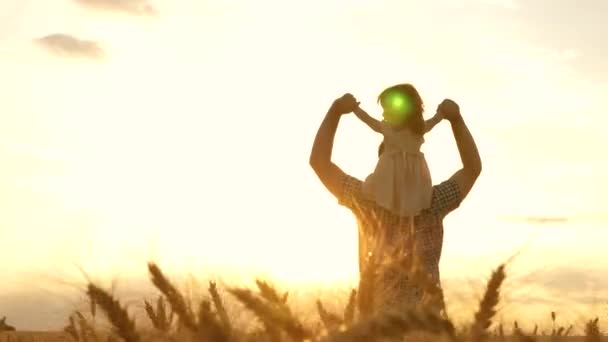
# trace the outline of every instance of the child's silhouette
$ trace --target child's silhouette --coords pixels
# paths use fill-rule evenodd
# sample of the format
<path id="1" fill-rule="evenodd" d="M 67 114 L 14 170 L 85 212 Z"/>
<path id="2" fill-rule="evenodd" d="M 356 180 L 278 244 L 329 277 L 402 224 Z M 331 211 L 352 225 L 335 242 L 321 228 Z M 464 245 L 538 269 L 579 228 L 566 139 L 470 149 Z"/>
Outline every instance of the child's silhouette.
<path id="1" fill-rule="evenodd" d="M 383 149 L 374 172 L 368 176 L 363 184 L 363 193 L 379 205 L 399 216 L 415 217 L 423 210 L 430 207 L 432 196 L 432 182 L 429 170 L 423 154 L 420 150 L 421 146 L 424 142 L 424 135 L 443 119 L 439 112 L 431 120 L 423 121 L 422 100 L 414 87 L 408 84 L 401 84 L 385 90 L 379 97 L 378 101 L 383 109 L 383 121 L 376 120 L 359 107 L 353 113 L 372 129 L 384 136 Z"/>

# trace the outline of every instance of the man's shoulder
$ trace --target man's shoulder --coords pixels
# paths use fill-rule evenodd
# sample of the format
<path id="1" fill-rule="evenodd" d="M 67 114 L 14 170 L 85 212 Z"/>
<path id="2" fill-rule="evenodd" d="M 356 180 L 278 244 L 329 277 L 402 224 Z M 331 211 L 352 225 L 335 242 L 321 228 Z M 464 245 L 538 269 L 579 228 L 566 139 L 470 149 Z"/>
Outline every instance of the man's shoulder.
<path id="1" fill-rule="evenodd" d="M 339 204 L 350 208 L 358 204 L 361 199 L 362 191 L 362 186 L 363 182 L 356 178 L 347 174 L 344 174 L 341 181 L 340 180 L 341 185 L 340 192 L 338 196 L 338 200 Z"/>
<path id="2" fill-rule="evenodd" d="M 432 195 L 431 208 L 430 208 L 432 212 L 443 217 L 453 210 L 458 208 L 463 198 L 461 190 L 457 182 L 452 179 L 448 179 L 434 186 Z"/>
<path id="3" fill-rule="evenodd" d="M 440 216 L 442 218 L 450 212 L 458 207 L 462 200 L 462 193 L 457 182 L 452 179 L 449 179 L 433 186 L 431 205 L 428 212 L 434 215 Z M 356 178 L 345 173 L 339 183 L 341 184 L 338 196 L 338 202 L 339 204 L 357 212 L 363 209 L 374 209 L 378 207 L 374 202 L 367 199 L 363 196 L 363 182 Z"/>
<path id="4" fill-rule="evenodd" d="M 460 191 L 458 185 L 456 181 L 450 178 L 451 179 L 444 180 L 443 182 L 433 185 L 433 193 L 440 193 L 452 191 Z"/>

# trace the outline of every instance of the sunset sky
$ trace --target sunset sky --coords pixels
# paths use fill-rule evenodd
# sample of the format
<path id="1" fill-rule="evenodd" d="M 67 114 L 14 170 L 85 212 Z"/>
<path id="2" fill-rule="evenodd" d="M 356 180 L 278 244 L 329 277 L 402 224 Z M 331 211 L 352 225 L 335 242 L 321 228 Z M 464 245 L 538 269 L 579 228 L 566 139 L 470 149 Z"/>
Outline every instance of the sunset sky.
<path id="1" fill-rule="evenodd" d="M 567 1 L 563 0 L 338 0 L 334 1 L 160 0 L 4 0 L 0 2 L 0 253 L 4 273 L 0 286 L 0 315 L 18 327 L 47 330 L 62 325 L 81 294 L 76 287 L 86 283 L 80 268 L 103 286 L 146 280 L 145 261 L 154 260 L 170 272 L 245 282 L 260 274 L 287 286 L 351 286 L 357 279 L 355 219 L 322 186 L 307 163 L 314 135 L 332 100 L 351 91 L 376 118 L 381 114 L 374 98 L 387 86 L 404 82 L 414 83 L 425 101 L 427 118 L 444 97 L 457 101 L 480 149 L 484 169 L 481 177 L 462 206 L 446 218 L 441 274 L 452 310 L 469 313 L 492 269 L 515 254 L 505 291 L 506 300 L 499 316 L 525 315 L 546 322 L 550 311 L 569 306 L 569 319 L 607 311 L 608 287 L 608 212 L 606 196 L 608 189 L 608 58 L 608 2 L 604 0 Z M 373 170 L 380 137 L 352 116 L 344 116 L 338 131 L 333 160 L 349 174 L 362 179 Z M 423 148 L 435 183 L 443 181 L 461 166 L 449 125 L 444 122 L 427 135 Z"/>

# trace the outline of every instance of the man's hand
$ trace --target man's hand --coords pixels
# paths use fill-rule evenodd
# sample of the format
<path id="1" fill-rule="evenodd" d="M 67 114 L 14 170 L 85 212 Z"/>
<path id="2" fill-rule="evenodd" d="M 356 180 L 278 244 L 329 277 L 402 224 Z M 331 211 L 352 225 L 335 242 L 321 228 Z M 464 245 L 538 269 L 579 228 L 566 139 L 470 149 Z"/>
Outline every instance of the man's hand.
<path id="1" fill-rule="evenodd" d="M 445 99 L 437 108 L 437 113 L 442 117 L 447 120 L 451 122 L 457 121 L 462 119 L 459 106 L 453 101 L 449 99 Z"/>
<path id="2" fill-rule="evenodd" d="M 331 112 L 341 115 L 353 112 L 360 104 L 352 94 L 348 93 L 334 101 L 330 109 Z"/>

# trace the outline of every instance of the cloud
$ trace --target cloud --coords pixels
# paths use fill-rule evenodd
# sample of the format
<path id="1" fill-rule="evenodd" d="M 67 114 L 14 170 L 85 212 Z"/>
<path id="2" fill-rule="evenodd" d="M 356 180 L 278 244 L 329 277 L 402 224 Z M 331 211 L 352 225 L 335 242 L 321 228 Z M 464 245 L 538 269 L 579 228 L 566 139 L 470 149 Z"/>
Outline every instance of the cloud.
<path id="1" fill-rule="evenodd" d="M 596 304 L 607 296 L 608 292 L 605 290 L 608 283 L 608 275 L 604 274 L 601 266 L 587 267 L 564 266 L 562 267 L 538 269 L 520 277 L 516 277 L 511 285 L 510 303 L 526 305 L 547 305 L 552 306 L 567 305 L 571 305 L 573 310 L 575 306 L 583 310 Z"/>
<path id="2" fill-rule="evenodd" d="M 586 288 L 605 288 L 608 283 L 608 274 L 604 273 L 601 267 L 579 267 L 565 266 L 563 267 L 539 269 L 517 280 L 522 283 L 532 283 L 555 295 L 562 295 L 565 293 L 573 294 L 582 292 Z"/>
<path id="3" fill-rule="evenodd" d="M 159 14 L 156 8 L 149 4 L 148 0 L 73 0 L 83 6 L 94 9 L 128 13 L 135 15 L 154 16 Z"/>
<path id="4" fill-rule="evenodd" d="M 518 2 L 514 0 L 479 0 L 478 2 L 502 7 L 506 9 L 516 10 L 520 8 L 520 6 Z"/>
<path id="5" fill-rule="evenodd" d="M 521 274 L 512 274 L 512 270 L 507 270 L 507 278 L 501 289 L 501 299 L 499 303 L 499 316 L 508 320 L 515 319 L 543 324 L 547 322 L 547 318 L 550 311 L 557 311 L 562 317 L 562 322 L 568 322 L 578 317 L 585 317 L 591 314 L 597 305 L 604 305 L 607 296 L 608 277 L 600 263 L 598 266 L 582 267 L 575 265 L 552 267 L 544 267 Z M 470 303 L 477 303 L 485 288 L 485 282 L 478 279 L 474 280 L 464 277 L 451 277 L 442 280 L 445 296 L 453 316 L 467 319 L 473 314 L 472 310 L 477 309 Z"/>
<path id="6" fill-rule="evenodd" d="M 572 220 L 565 217 L 559 217 L 537 216 L 524 216 L 522 217 L 510 217 L 506 220 L 511 221 L 524 222 L 528 223 L 543 224 L 567 223 Z"/>
<path id="7" fill-rule="evenodd" d="M 82 40 L 70 35 L 64 34 L 53 34 L 33 40 L 39 45 L 51 52 L 60 55 L 78 57 L 93 58 L 98 59 L 104 57 L 105 53 L 96 41 Z"/>
<path id="8" fill-rule="evenodd" d="M 439 3 L 452 6 L 474 6 L 485 5 L 494 6 L 505 9 L 510 10 L 517 10 L 521 7 L 518 1 L 514 0 L 442 0 L 444 1 Z"/>

